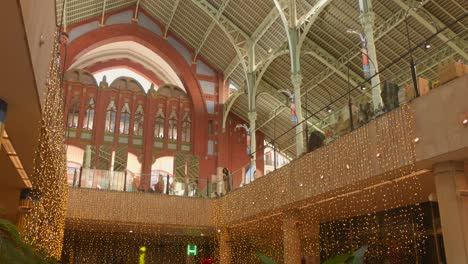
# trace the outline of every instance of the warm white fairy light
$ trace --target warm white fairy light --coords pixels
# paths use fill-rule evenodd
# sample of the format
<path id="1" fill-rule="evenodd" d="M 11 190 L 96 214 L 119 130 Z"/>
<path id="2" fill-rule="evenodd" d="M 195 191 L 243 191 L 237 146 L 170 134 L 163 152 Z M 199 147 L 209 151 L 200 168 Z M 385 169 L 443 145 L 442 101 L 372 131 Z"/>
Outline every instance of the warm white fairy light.
<path id="1" fill-rule="evenodd" d="M 65 222 L 65 216 L 68 188 L 66 180 L 65 151 L 63 145 L 65 137 L 63 109 L 64 105 L 62 93 L 59 65 L 59 57 L 58 53 L 59 47 L 58 39 L 56 39 L 48 72 L 48 76 L 45 87 L 46 95 L 45 103 L 42 114 L 42 118 L 40 129 L 39 144 L 36 151 L 32 180 L 33 207 L 23 220 L 24 226 L 20 227 L 22 231 L 22 236 L 27 242 L 32 244 L 37 250 L 42 251 L 48 256 L 56 259 L 60 259 L 62 250 Z"/>

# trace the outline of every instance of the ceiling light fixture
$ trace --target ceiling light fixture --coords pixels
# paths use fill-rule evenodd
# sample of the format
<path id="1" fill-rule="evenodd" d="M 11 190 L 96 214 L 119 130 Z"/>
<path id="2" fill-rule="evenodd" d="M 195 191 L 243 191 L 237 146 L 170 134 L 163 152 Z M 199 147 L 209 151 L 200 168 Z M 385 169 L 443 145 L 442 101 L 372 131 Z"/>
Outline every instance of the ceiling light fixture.
<path id="1" fill-rule="evenodd" d="M 332 113 L 332 108 L 329 106 L 328 105 L 325 109 L 327 113 Z"/>
<path id="2" fill-rule="evenodd" d="M 464 118 L 466 119 L 463 119 L 462 124 L 466 126 L 467 124 L 468 126 L 468 118 Z"/>
<path id="3" fill-rule="evenodd" d="M 430 42 L 426 40 L 424 43 L 424 48 L 426 49 L 430 49 L 431 47 L 431 46 Z"/>

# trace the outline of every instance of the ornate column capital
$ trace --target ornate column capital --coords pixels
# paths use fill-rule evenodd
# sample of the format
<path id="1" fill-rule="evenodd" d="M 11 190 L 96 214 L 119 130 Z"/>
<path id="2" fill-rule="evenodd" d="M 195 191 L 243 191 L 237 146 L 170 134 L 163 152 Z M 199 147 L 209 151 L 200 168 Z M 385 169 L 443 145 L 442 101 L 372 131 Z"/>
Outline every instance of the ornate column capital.
<path id="1" fill-rule="evenodd" d="M 299 72 L 295 73 L 292 73 L 291 75 L 291 79 L 293 83 L 294 86 L 299 86 L 297 87 L 301 86 L 302 82 L 302 74 Z"/>
<path id="2" fill-rule="evenodd" d="M 248 119 L 251 121 L 255 121 L 257 119 L 257 115 L 256 111 L 251 111 L 253 112 L 249 112 L 248 115 Z"/>
<path id="3" fill-rule="evenodd" d="M 359 17 L 358 17 L 360 21 L 363 26 L 364 27 L 369 26 L 373 27 L 373 26 L 375 23 L 375 13 L 372 11 L 368 11 L 370 12 L 362 13 L 361 13 Z"/>

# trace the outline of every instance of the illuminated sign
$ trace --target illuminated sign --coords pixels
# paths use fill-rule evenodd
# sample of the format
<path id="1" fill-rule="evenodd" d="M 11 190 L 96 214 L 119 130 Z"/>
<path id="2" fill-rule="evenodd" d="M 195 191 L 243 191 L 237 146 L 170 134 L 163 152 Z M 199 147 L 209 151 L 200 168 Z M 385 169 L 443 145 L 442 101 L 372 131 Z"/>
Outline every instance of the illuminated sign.
<path id="1" fill-rule="evenodd" d="M 197 254 L 197 245 L 193 245 L 189 244 L 187 246 L 187 255 L 189 256 L 191 255 L 196 256 Z"/>
<path id="2" fill-rule="evenodd" d="M 145 258 L 146 248 L 145 246 L 141 246 L 139 250 L 140 251 L 139 264 L 145 264 Z"/>

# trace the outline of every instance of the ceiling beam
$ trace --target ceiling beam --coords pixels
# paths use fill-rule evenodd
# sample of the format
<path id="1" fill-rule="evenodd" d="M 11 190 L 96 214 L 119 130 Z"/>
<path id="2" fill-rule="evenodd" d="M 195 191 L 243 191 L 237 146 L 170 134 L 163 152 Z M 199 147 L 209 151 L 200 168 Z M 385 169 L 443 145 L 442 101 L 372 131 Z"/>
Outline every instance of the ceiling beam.
<path id="1" fill-rule="evenodd" d="M 253 43 L 257 43 L 261 38 L 267 31 L 276 20 L 278 19 L 279 15 L 275 7 L 273 8 L 272 8 L 268 14 L 259 25 L 253 33 L 251 37 L 250 38 Z M 227 80 L 239 65 L 240 64 L 240 60 L 238 56 L 236 56 L 229 64 L 223 72 L 224 80 Z"/>
<path id="2" fill-rule="evenodd" d="M 239 65 L 240 65 L 241 61 L 238 56 L 235 56 L 231 61 L 224 71 L 223 70 L 224 81 L 227 81 L 228 79 Z"/>
<path id="3" fill-rule="evenodd" d="M 345 80 L 347 80 L 348 76 L 347 72 L 341 70 L 347 66 L 343 64 L 316 43 L 310 39 L 306 39 L 303 45 L 302 54 L 308 54 L 313 56 L 317 59 L 322 63 L 333 70 L 336 74 Z M 356 87 L 360 83 L 364 82 L 366 80 L 364 78 L 353 71 L 350 71 L 350 82 L 353 87 Z"/>
<path id="4" fill-rule="evenodd" d="M 436 25 L 434 25 L 429 21 L 425 18 L 420 15 L 405 3 L 401 0 L 393 0 L 401 8 L 405 10 L 409 10 L 409 14 L 412 16 L 421 24 L 434 34 L 438 32 L 438 28 L 445 28 L 445 25 L 439 20 L 433 16 L 431 17 Z M 440 33 L 436 36 L 443 41 L 460 55 L 466 60 L 468 60 L 468 54 L 464 50 L 451 40 L 457 35 L 449 30 L 447 30 L 446 33 Z M 429 15 L 430 13 L 424 9 Z M 419 8 L 423 8 L 422 6 Z"/>
<path id="5" fill-rule="evenodd" d="M 301 48 L 301 46 L 304 41 L 307 37 L 307 35 L 310 29 L 322 11 L 330 4 L 332 0 L 319 0 L 318 2 L 313 5 L 307 13 L 300 18 L 298 19 L 297 24 L 300 30 L 299 47 L 299 51 Z"/>
<path id="6" fill-rule="evenodd" d="M 262 21 L 256 29 L 251 36 L 251 40 L 255 43 L 264 35 L 274 22 L 278 19 L 279 15 L 276 9 L 277 8 L 272 8 L 268 14 Z"/>
<path id="7" fill-rule="evenodd" d="M 216 21 L 219 21 L 220 16 L 221 16 L 228 4 L 230 0 L 225 0 L 218 9 L 217 13 L 215 17 L 216 20 L 212 22 L 211 23 L 208 28 L 204 34 L 200 43 L 196 49 L 195 50 L 195 55 L 193 61 L 195 62 L 197 57 L 206 41 L 214 28 L 216 24 Z"/>
<path id="8" fill-rule="evenodd" d="M 395 28 L 405 20 L 405 10 L 400 10 L 395 13 L 388 19 L 382 23 L 376 28 L 375 33 L 375 41 L 379 40 L 393 29 Z M 321 83 L 334 74 L 334 72 L 331 68 L 327 67 L 324 71 L 320 72 L 317 76 L 302 86 L 312 85 L 308 88 L 301 94 L 304 94 L 314 89 Z M 356 57 L 362 54 L 360 51 L 356 52 L 351 48 L 347 53 L 343 54 L 339 59 L 338 57 L 338 62 L 343 65 L 351 61 Z M 424 0 L 421 4 L 422 7 L 430 0 Z"/>
<path id="9" fill-rule="evenodd" d="M 180 0 L 175 0 L 171 13 L 169 20 L 166 26 L 165 25 L 165 29 L 163 37 L 164 38 L 166 39 L 167 37 L 168 32 L 171 25 L 176 12 L 179 4 L 180 2 Z"/>
<path id="10" fill-rule="evenodd" d="M 260 130 L 260 128 L 261 128 L 267 124 L 271 121 L 277 116 L 283 112 L 285 110 L 290 108 L 284 105 L 280 105 L 276 107 L 275 107 L 272 112 L 270 112 L 269 118 L 261 124 L 258 127 L 257 125 L 256 131 Z"/>
<path id="11" fill-rule="evenodd" d="M 375 37 L 374 40 L 375 42 L 383 37 L 388 33 L 399 25 L 405 21 L 406 10 L 401 9 L 396 12 L 389 18 L 382 23 L 377 26 L 374 32 Z M 341 63 L 345 64 L 362 54 L 361 52 L 355 52 L 351 49 L 344 54 L 338 59 Z M 421 7 L 428 3 L 431 0 L 424 0 L 420 4 Z M 360 44 L 359 47 L 360 49 Z"/>
<path id="12" fill-rule="evenodd" d="M 63 21 L 60 22 L 63 23 L 63 31 L 66 32 L 67 32 L 67 19 L 66 12 L 67 4 L 67 0 L 62 0 L 64 1 L 63 4 L 63 10 L 64 8 L 62 15 L 63 16 L 62 19 Z"/>
<path id="13" fill-rule="evenodd" d="M 138 12 L 139 8 L 140 0 L 137 0 L 135 7 L 134 15 L 133 20 L 136 21 L 137 21 L 138 17 Z"/>
<path id="14" fill-rule="evenodd" d="M 101 17 L 100 26 L 104 26 L 104 20 L 105 16 L 106 4 L 107 0 L 105 0 L 103 1 L 102 12 Z"/>
<path id="15" fill-rule="evenodd" d="M 244 91 L 244 89 L 240 89 L 237 91 L 228 98 L 228 101 L 225 102 L 223 106 L 223 114 L 222 127 L 223 131 L 225 130 L 227 118 L 230 112 L 233 105 L 238 98 L 239 97 L 243 94 L 245 94 Z"/>
<path id="16" fill-rule="evenodd" d="M 247 79 L 247 63 L 245 60 L 247 53 L 247 43 L 249 40 L 248 34 L 243 31 L 230 20 L 221 14 L 217 18 L 218 10 L 206 0 L 190 0 L 195 4 L 204 12 L 224 31 L 231 43 L 232 43 L 243 68 L 244 69 L 245 79 Z"/>

